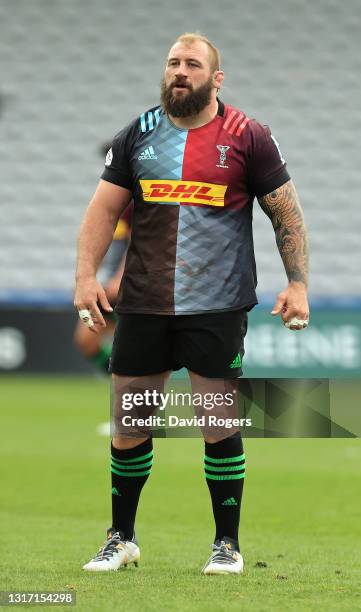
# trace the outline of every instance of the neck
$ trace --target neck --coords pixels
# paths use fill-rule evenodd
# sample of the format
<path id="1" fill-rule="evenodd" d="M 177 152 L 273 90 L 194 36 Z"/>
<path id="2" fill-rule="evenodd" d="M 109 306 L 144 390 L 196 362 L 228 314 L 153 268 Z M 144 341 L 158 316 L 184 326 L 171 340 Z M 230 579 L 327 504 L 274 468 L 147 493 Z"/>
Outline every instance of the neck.
<path id="1" fill-rule="evenodd" d="M 207 124 L 217 115 L 218 109 L 218 101 L 215 96 L 211 101 L 201 112 L 194 116 L 188 117 L 174 117 L 170 114 L 169 117 L 174 124 L 179 128 L 190 129 L 200 127 Z"/>

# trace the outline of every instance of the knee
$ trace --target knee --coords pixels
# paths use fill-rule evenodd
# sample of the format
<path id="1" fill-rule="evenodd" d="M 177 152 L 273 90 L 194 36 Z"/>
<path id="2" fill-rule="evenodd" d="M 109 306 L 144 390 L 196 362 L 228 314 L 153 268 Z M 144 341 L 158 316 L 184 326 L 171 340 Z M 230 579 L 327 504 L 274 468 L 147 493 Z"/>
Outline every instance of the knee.
<path id="1" fill-rule="evenodd" d="M 134 448 L 139 445 L 146 441 L 149 437 L 139 437 L 127 438 L 118 436 L 114 436 L 112 440 L 112 443 L 113 447 L 119 450 L 124 450 Z"/>

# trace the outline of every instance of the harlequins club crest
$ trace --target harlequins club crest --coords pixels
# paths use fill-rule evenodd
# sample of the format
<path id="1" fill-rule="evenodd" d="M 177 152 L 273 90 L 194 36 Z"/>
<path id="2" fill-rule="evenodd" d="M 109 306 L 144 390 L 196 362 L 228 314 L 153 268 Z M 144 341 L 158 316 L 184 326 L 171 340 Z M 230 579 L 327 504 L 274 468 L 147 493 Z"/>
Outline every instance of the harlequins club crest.
<path id="1" fill-rule="evenodd" d="M 217 165 L 217 167 L 224 168 L 228 168 L 228 166 L 226 164 L 226 153 L 230 148 L 230 146 L 218 145 L 217 144 L 217 148 L 220 153 L 220 157 L 219 162 Z"/>

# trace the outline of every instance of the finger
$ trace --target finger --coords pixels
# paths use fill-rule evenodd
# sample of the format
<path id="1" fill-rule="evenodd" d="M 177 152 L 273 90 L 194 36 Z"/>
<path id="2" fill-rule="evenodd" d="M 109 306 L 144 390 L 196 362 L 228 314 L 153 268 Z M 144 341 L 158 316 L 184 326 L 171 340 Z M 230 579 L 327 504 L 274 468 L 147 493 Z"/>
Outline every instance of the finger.
<path id="1" fill-rule="evenodd" d="M 89 331 L 92 333 L 97 334 L 99 334 L 100 330 L 100 328 L 98 324 L 99 323 L 95 323 L 93 327 L 89 327 Z"/>
<path id="2" fill-rule="evenodd" d="M 101 327 L 106 327 L 106 323 L 102 314 L 97 305 L 98 304 L 94 304 L 91 309 L 91 312 L 93 320 L 96 323 Z"/>
<path id="3" fill-rule="evenodd" d="M 278 297 L 278 298 L 271 312 L 271 314 L 275 316 L 276 315 L 280 314 L 280 312 L 283 312 L 286 306 L 285 305 L 285 299 L 282 297 Z"/>
<path id="4" fill-rule="evenodd" d="M 105 292 L 104 290 L 100 291 L 99 291 L 98 295 L 99 301 L 103 309 L 109 312 L 110 312 L 114 311 L 109 302 Z"/>
<path id="5" fill-rule="evenodd" d="M 291 306 L 287 307 L 288 308 L 283 309 L 281 314 L 282 318 L 282 319 L 285 324 L 290 321 L 297 318 L 297 309 Z"/>
<path id="6" fill-rule="evenodd" d="M 83 324 L 93 333 L 94 333 L 98 334 L 102 326 L 100 322 L 98 321 L 96 316 L 91 310 L 87 309 L 82 309 L 78 311 L 79 317 Z"/>
<path id="7" fill-rule="evenodd" d="M 308 325 L 308 319 L 303 319 L 296 317 L 292 317 L 292 318 L 286 321 L 284 321 L 284 325 L 289 329 L 297 331 L 306 328 Z"/>
<path id="8" fill-rule="evenodd" d="M 88 308 L 83 308 L 78 311 L 78 313 L 79 317 L 84 324 L 90 329 L 94 327 L 94 323 L 91 312 Z"/>
<path id="9" fill-rule="evenodd" d="M 93 330 L 94 326 L 97 325 L 101 327 L 106 327 L 105 321 L 96 303 L 94 302 L 87 307 L 86 307 L 78 311 L 80 317 L 84 324 L 86 324 L 89 329 Z"/>

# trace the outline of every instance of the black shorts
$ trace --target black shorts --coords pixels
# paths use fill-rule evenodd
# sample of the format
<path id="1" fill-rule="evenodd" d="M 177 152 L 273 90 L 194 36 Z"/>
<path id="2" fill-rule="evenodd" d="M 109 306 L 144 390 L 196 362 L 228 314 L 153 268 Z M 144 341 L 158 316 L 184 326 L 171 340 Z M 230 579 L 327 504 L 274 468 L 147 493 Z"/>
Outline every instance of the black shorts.
<path id="1" fill-rule="evenodd" d="M 128 376 L 143 376 L 161 373 L 170 370 L 177 370 L 184 367 L 202 376 L 210 378 L 239 378 L 242 374 L 242 360 L 244 353 L 244 339 L 247 329 L 247 311 L 243 309 L 234 311 L 188 315 L 119 314 L 114 337 L 112 354 L 109 368 L 112 373 Z"/>

